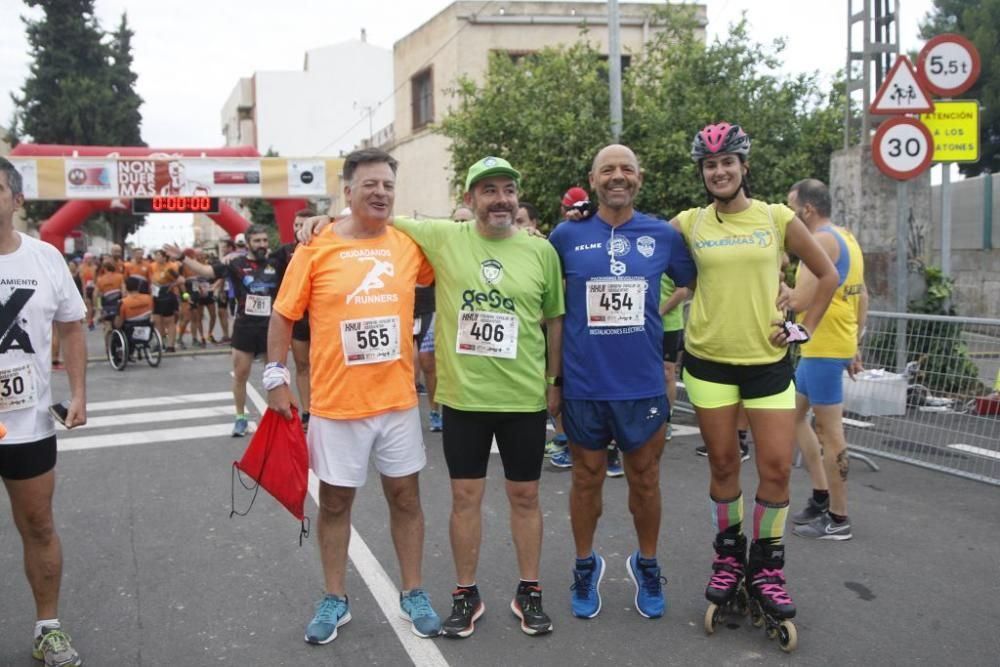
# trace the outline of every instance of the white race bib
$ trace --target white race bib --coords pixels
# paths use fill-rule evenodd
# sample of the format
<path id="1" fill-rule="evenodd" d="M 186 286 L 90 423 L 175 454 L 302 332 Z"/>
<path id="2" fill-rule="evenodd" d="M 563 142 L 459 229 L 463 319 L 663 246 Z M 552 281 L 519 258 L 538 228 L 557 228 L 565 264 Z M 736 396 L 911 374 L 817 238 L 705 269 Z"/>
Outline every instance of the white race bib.
<path id="1" fill-rule="evenodd" d="M 161 285 L 155 283 L 151 285 L 151 295 L 154 299 L 160 296 L 161 289 Z"/>
<path id="2" fill-rule="evenodd" d="M 146 342 L 150 340 L 151 332 L 151 327 L 147 326 L 137 326 L 132 329 L 132 338 L 137 341 Z"/>
<path id="3" fill-rule="evenodd" d="M 418 316 L 414 318 L 413 327 L 413 336 L 419 336 L 421 329 L 421 318 L 422 317 Z"/>
<path id="4" fill-rule="evenodd" d="M 270 317 L 271 313 L 271 296 L 248 294 L 245 302 L 244 311 L 246 315 Z"/>
<path id="5" fill-rule="evenodd" d="M 516 316 L 511 314 L 493 312 L 460 310 L 458 314 L 458 329 L 456 343 L 456 352 L 460 354 L 495 357 L 512 359 L 516 358 L 519 321 Z"/>
<path id="6" fill-rule="evenodd" d="M 586 287 L 587 292 L 586 296 L 588 327 L 644 326 L 644 314 L 646 282 L 638 280 L 620 281 L 600 279 L 587 280 Z"/>
<path id="7" fill-rule="evenodd" d="M 5 412 L 27 408 L 36 405 L 38 399 L 35 386 L 33 370 L 30 362 L 22 365 L 8 367 L 0 369 L 0 412 Z"/>
<path id="8" fill-rule="evenodd" d="M 401 358 L 400 337 L 400 324 L 398 316 L 381 317 L 341 321 L 341 333 L 345 362 L 349 366 L 382 362 L 395 360 Z"/>

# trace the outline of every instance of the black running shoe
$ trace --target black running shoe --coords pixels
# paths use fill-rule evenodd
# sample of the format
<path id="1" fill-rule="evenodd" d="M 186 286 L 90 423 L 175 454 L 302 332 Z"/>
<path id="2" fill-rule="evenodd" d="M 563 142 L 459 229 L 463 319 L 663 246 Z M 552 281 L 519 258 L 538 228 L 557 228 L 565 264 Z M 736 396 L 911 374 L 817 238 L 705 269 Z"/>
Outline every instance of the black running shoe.
<path id="1" fill-rule="evenodd" d="M 485 611 L 485 606 L 481 600 L 478 592 L 460 588 L 452 594 L 453 604 L 451 614 L 443 623 L 441 632 L 443 636 L 454 638 L 466 638 L 472 635 L 475 629 L 475 621 L 479 619 Z"/>
<path id="2" fill-rule="evenodd" d="M 552 623 L 550 618 L 543 610 L 541 589 L 536 586 L 519 587 L 511 604 L 511 610 L 521 621 L 521 630 L 528 635 L 535 635 L 548 633 L 552 631 Z"/>

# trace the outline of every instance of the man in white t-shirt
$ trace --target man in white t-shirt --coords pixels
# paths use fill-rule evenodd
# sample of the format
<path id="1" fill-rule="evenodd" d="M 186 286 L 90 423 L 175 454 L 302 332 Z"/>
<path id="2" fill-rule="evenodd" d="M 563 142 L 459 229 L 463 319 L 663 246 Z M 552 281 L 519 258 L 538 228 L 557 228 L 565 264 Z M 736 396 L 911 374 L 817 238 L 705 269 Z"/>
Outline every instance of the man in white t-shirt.
<path id="1" fill-rule="evenodd" d="M 82 321 L 87 311 L 61 254 L 55 247 L 15 231 L 12 216 L 24 203 L 21 177 L 10 162 L 0 157 L 0 419 L 6 432 L 0 439 L 0 475 L 8 494 L 14 521 L 23 542 L 25 571 L 35 600 L 37 616 L 34 633 L 33 656 L 47 665 L 81 665 L 80 658 L 58 620 L 58 601 L 62 570 L 62 552 L 53 517 L 52 504 L 55 482 L 56 445 L 55 426 L 49 407 L 53 402 L 50 391 L 51 341 L 53 330 L 60 339 L 71 392 L 70 400 L 52 408 L 69 427 L 86 424 L 85 385 L 86 351 Z"/>

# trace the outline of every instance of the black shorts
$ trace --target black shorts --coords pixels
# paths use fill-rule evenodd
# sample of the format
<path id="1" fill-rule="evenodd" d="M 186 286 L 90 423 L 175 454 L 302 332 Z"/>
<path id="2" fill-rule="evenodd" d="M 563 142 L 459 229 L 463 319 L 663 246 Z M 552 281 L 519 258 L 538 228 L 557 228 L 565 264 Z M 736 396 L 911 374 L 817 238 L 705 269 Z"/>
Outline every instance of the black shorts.
<path id="1" fill-rule="evenodd" d="M 308 312 L 306 312 L 301 319 L 294 322 L 292 329 L 292 339 L 302 342 L 310 342 L 310 330 Z"/>
<path id="2" fill-rule="evenodd" d="M 4 445 L 0 445 L 0 478 L 11 480 L 24 480 L 33 478 L 46 473 L 55 467 L 57 455 L 56 437 L 53 435 L 39 441 L 28 443 Z"/>
<path id="3" fill-rule="evenodd" d="M 218 305 L 223 306 L 227 306 L 229 302 L 229 298 L 227 293 L 223 292 L 217 295 L 215 299 Z"/>
<path id="4" fill-rule="evenodd" d="M 495 436 L 507 480 L 517 482 L 537 481 L 540 477 L 546 437 L 547 411 L 529 412 L 486 412 L 457 410 L 446 405 L 442 407 L 444 452 L 451 479 L 481 479 L 486 477 L 492 442 Z"/>
<path id="5" fill-rule="evenodd" d="M 727 385 L 735 385 L 739 387 L 739 394 L 742 399 L 755 399 L 777 395 L 787 390 L 794 377 L 794 369 L 789 355 L 776 362 L 766 364 L 744 365 L 728 364 L 701 359 L 685 351 L 684 362 L 685 371 L 700 380 Z"/>
<path id="6" fill-rule="evenodd" d="M 248 325 L 237 320 L 234 324 L 232 333 L 231 342 L 231 348 L 252 354 L 254 357 L 267 354 L 267 325 Z"/>
<path id="7" fill-rule="evenodd" d="M 429 329 L 434 313 L 430 312 L 419 315 L 415 315 L 414 322 L 419 324 L 419 328 L 414 335 L 415 348 L 419 350 L 421 344 Z"/>
<path id="8" fill-rule="evenodd" d="M 197 306 L 209 306 L 215 304 L 215 299 L 214 295 L 210 294 L 203 295 L 199 294 L 193 298 L 193 304 Z"/>
<path id="9" fill-rule="evenodd" d="M 683 329 L 671 331 L 664 331 L 663 336 L 663 361 L 672 363 L 676 363 L 680 352 L 683 346 Z"/>
<path id="10" fill-rule="evenodd" d="M 177 296 L 169 291 L 167 294 L 154 299 L 153 306 L 153 313 L 160 316 L 169 317 L 173 316 L 179 311 L 179 302 Z"/>

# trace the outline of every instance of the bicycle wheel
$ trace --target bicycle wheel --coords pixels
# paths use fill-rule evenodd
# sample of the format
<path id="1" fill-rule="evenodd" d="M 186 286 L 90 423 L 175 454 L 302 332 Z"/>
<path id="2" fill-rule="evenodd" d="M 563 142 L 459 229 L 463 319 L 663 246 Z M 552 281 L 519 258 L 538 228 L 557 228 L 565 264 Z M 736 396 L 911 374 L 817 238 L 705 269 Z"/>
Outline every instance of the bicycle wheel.
<path id="1" fill-rule="evenodd" d="M 158 330 L 154 329 L 144 350 L 145 357 L 148 364 L 152 367 L 156 367 L 161 363 L 163 346 L 161 334 Z"/>
<path id="2" fill-rule="evenodd" d="M 108 335 L 106 346 L 108 359 L 110 364 L 113 369 L 121 371 L 125 369 L 128 361 L 128 347 L 126 338 L 124 334 L 121 330 L 116 329 L 111 331 Z"/>

